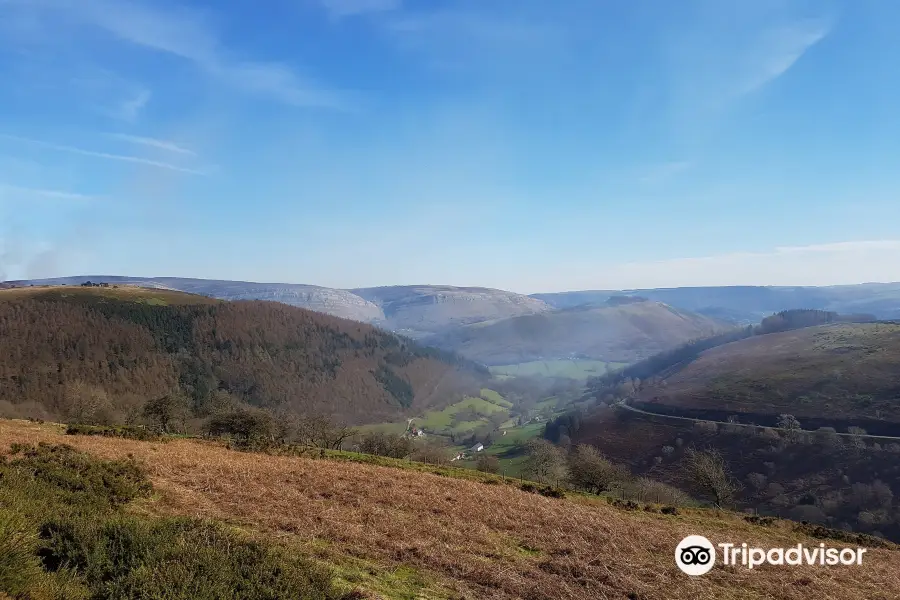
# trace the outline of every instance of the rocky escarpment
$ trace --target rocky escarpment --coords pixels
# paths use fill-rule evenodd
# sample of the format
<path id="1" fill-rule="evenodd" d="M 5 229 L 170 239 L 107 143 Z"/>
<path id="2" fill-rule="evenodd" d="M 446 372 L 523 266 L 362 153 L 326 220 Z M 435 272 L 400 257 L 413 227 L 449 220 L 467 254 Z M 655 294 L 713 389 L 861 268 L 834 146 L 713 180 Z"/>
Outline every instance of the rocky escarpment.
<path id="1" fill-rule="evenodd" d="M 357 289 L 351 290 L 361 297 L 379 306 L 384 312 L 386 326 L 396 330 L 412 330 L 420 332 L 439 332 L 451 327 L 514 317 L 544 313 L 553 309 L 546 303 L 537 299 L 507 291 L 485 288 L 422 285 L 418 286 L 397 286 Z"/>

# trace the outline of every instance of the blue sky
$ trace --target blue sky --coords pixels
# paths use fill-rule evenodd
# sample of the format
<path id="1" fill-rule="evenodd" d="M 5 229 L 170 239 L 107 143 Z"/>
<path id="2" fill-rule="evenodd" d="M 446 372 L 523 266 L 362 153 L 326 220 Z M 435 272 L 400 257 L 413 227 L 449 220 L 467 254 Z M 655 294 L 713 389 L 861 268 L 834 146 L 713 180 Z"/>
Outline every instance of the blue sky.
<path id="1" fill-rule="evenodd" d="M 165 0 L 0 0 L 0 279 L 80 274 L 165 275 L 311 283 L 339 287 L 418 283 L 491 286 L 523 292 L 687 285 L 845 283 L 900 280 L 900 72 L 896 68 L 900 4 L 882 1 L 666 0 L 293 0 L 181 2 Z"/>

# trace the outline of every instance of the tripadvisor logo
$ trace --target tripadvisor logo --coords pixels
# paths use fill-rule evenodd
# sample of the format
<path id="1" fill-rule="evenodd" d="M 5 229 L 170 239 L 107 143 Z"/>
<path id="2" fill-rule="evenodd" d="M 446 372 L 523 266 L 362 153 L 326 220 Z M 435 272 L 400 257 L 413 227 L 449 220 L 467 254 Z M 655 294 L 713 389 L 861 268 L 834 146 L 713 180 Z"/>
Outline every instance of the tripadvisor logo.
<path id="1" fill-rule="evenodd" d="M 852 565 L 861 565 L 866 548 L 826 548 L 824 543 L 820 543 L 818 547 L 807 547 L 801 544 L 788 548 L 777 548 L 765 549 L 758 547 L 752 547 L 747 544 L 721 543 L 716 545 L 721 551 L 721 564 L 728 566 L 743 566 L 750 570 L 765 564 L 782 566 L 817 565 L 821 566 Z M 703 536 L 692 535 L 683 539 L 675 549 L 675 561 L 680 570 L 689 575 L 696 576 L 708 573 L 715 565 L 717 557 L 716 546 Z"/>
<path id="2" fill-rule="evenodd" d="M 696 576 L 705 574 L 711 570 L 715 563 L 716 553 L 713 544 L 704 536 L 692 535 L 683 539 L 676 548 L 675 553 L 676 565 L 686 574 Z"/>

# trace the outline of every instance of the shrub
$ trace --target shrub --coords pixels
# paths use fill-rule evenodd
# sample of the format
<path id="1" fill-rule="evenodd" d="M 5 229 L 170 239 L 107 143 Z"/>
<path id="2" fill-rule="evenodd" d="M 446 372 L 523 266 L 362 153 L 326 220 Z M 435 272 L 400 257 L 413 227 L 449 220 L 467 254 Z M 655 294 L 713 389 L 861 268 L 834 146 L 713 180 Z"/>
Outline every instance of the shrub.
<path id="1" fill-rule="evenodd" d="M 795 526 L 794 530 L 808 536 L 820 539 L 830 539 L 866 547 L 875 548 L 896 548 L 896 545 L 874 536 L 835 529 L 828 528 L 821 525 L 806 523 L 802 523 Z"/>
<path id="2" fill-rule="evenodd" d="M 777 518 L 770 516 L 752 515 L 748 515 L 743 518 L 749 523 L 756 524 L 762 526 L 770 526 L 775 523 L 776 519 Z"/>
<path id="3" fill-rule="evenodd" d="M 271 414 L 261 410 L 255 409 L 238 408 L 224 413 L 214 415 L 207 421 L 205 429 L 208 434 L 214 436 L 230 436 L 242 442 L 271 438 L 273 430 L 273 423 Z"/>
<path id="4" fill-rule="evenodd" d="M 79 435 L 111 437 L 133 439 L 143 441 L 159 441 L 165 438 L 147 428 L 132 426 L 98 426 L 78 424 L 69 424 L 66 429 L 66 435 Z"/>
<path id="5" fill-rule="evenodd" d="M 41 574 L 40 564 L 35 554 L 37 543 L 37 539 L 31 528 L 22 515 L 7 509 L 0 509 L 0 591 L 5 591 L 15 596 L 26 592 L 29 588 Z"/>
<path id="6" fill-rule="evenodd" d="M 402 459 L 409 457 L 413 450 L 413 443 L 411 439 L 407 437 L 395 434 L 390 434 L 378 432 L 365 434 L 360 442 L 359 448 L 361 452 L 374 455 Z"/>
<path id="7" fill-rule="evenodd" d="M 612 484 L 627 479 L 625 471 L 612 463 L 603 456 L 596 447 L 582 444 L 577 446 L 568 457 L 568 466 L 571 483 L 576 487 L 598 494 L 609 489 Z"/>
<path id="8" fill-rule="evenodd" d="M 41 488 L 43 502 L 58 501 L 68 505 L 87 508 L 94 510 L 119 505 L 150 493 L 151 487 L 142 470 L 132 459 L 113 461 L 99 461 L 66 445 L 51 445 L 42 443 L 35 447 L 16 448 L 18 457 L 9 463 L 9 468 L 21 472 L 28 473 Z"/>
<path id="9" fill-rule="evenodd" d="M 476 467 L 478 471 L 489 473 L 497 473 L 500 469 L 499 459 L 495 456 L 482 454 L 478 456 L 476 463 Z"/>
<path id="10" fill-rule="evenodd" d="M 51 571 L 65 564 L 84 574 L 94 598 L 166 598 L 190 600 L 303 598 L 318 599 L 338 598 L 328 573 L 303 560 L 291 557 L 279 548 L 262 544 L 229 531 L 215 523 L 193 519 L 142 520 L 132 516 L 118 516 L 100 523 L 90 520 L 49 522 L 42 529 L 44 540 L 43 561 Z"/>
<path id="11" fill-rule="evenodd" d="M 0 465 L 0 597 L 4 598 L 76 600 L 84 598 L 120 600 L 127 598 L 161 598 L 180 600 L 311 598 L 325 600 L 342 598 L 327 571 L 272 544 L 255 540 L 212 522 L 188 518 L 162 519 L 125 514 L 120 505 L 150 492 L 150 485 L 134 461 L 101 461 L 67 446 L 17 446 L 13 459 Z"/>

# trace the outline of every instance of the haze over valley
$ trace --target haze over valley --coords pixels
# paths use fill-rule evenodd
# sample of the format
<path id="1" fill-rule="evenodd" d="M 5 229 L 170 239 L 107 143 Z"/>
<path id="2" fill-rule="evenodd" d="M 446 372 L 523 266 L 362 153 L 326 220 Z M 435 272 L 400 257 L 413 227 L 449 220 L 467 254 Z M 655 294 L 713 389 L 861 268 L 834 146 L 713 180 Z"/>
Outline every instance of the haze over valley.
<path id="1" fill-rule="evenodd" d="M 449 0 L 0 0 L 0 516 L 0 600 L 897 600 L 900 595 L 900 138 L 900 5 L 882 0 L 641 0 Z M 749 559 L 727 561 L 726 546 Z"/>

